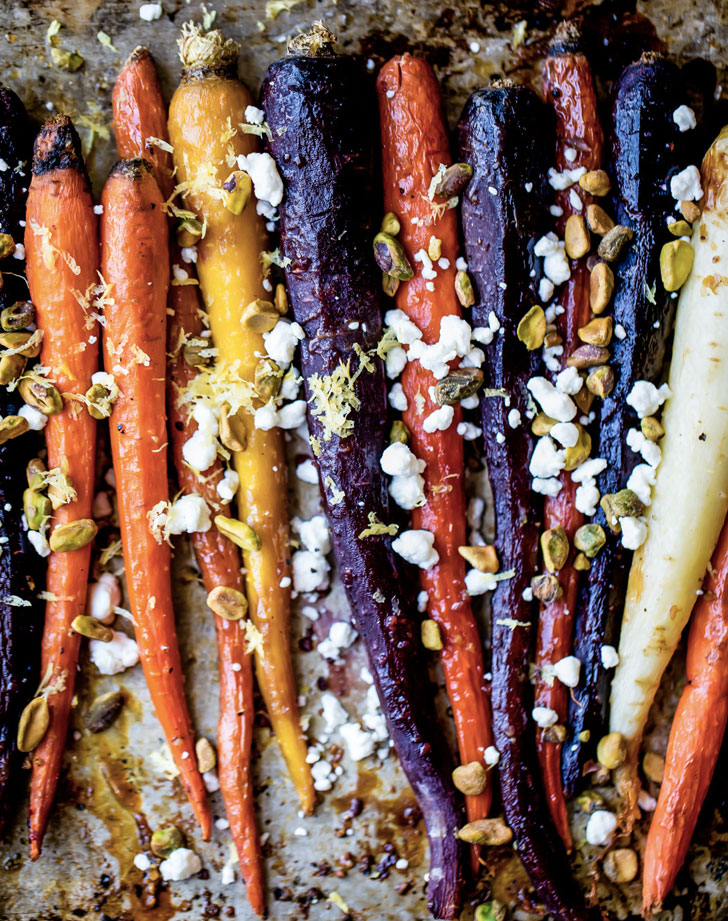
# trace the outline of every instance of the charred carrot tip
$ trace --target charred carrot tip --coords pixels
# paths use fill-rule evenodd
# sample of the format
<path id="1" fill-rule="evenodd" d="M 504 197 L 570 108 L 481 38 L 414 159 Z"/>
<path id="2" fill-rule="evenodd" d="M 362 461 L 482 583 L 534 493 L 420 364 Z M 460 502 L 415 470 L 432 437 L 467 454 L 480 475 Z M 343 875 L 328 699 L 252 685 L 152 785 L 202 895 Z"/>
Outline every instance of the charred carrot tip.
<path id="1" fill-rule="evenodd" d="M 80 139 L 69 116 L 60 114 L 45 121 L 35 141 L 32 169 L 33 174 L 39 176 L 57 169 L 72 169 L 86 176 L 86 170 L 82 153 L 82 147 Z"/>
<path id="2" fill-rule="evenodd" d="M 549 53 L 563 54 L 579 50 L 581 42 L 581 34 L 577 24 L 572 21 L 562 21 L 558 25 L 549 48 Z"/>
<path id="3" fill-rule="evenodd" d="M 133 50 L 124 63 L 122 70 L 133 64 L 145 59 L 152 59 L 152 55 L 147 47 L 140 45 Z"/>
<path id="4" fill-rule="evenodd" d="M 116 162 L 110 172 L 110 176 L 122 176 L 134 181 L 142 179 L 147 174 L 153 175 L 153 169 L 150 163 L 146 159 L 139 157 L 134 158 L 123 159 Z"/>

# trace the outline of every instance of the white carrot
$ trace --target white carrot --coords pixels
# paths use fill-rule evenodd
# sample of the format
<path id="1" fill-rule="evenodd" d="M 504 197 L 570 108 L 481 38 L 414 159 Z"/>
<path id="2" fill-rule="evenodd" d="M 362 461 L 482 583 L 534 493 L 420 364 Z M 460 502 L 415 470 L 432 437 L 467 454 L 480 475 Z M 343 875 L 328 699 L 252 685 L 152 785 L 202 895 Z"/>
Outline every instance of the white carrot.
<path id="1" fill-rule="evenodd" d="M 626 801 L 626 818 L 634 817 L 639 786 L 636 767 L 641 737 L 654 696 L 692 610 L 728 509 L 728 128 L 724 129 L 707 153 L 702 166 L 703 212 L 692 233 L 694 260 L 692 271 L 680 294 L 669 383 L 672 392 L 663 415 L 662 457 L 647 515 L 647 541 L 635 553 L 630 573 L 619 647 L 620 661 L 612 683 L 610 731 L 622 733 L 628 745 L 628 760 L 616 779 Z"/>

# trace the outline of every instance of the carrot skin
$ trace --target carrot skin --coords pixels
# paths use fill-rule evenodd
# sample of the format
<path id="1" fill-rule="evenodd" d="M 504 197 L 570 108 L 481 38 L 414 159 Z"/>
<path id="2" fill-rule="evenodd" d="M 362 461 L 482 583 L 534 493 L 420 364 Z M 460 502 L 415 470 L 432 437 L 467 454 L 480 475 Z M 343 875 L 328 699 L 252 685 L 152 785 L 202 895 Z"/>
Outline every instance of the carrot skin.
<path id="1" fill-rule="evenodd" d="M 465 562 L 457 548 L 466 544 L 463 437 L 456 432 L 463 413 L 458 403 L 449 429 L 426 434 L 421 421 L 439 407 L 431 398 L 429 390 L 437 381 L 418 361 L 407 365 L 400 380 L 409 405 L 402 416 L 411 434 L 410 446 L 417 457 L 425 460 L 426 504 L 412 511 L 412 528 L 433 531 L 440 563 L 419 575 L 422 588 L 429 594 L 428 613 L 439 625 L 443 641 L 442 663 L 456 727 L 460 761 L 465 764 L 475 761 L 483 764 L 484 750 L 492 744 L 489 706 L 481 641 L 465 584 Z M 413 266 L 415 252 L 427 249 L 431 235 L 441 240 L 442 258 L 449 260 L 449 268 L 439 268 L 435 292 L 429 292 L 421 273 L 399 286 L 396 303 L 423 332 L 423 340 L 429 344 L 439 339 L 441 318 L 461 313 L 454 286 L 458 248 L 457 216 L 453 209 L 446 210 L 439 220 L 431 222 L 432 211 L 426 193 L 441 164 L 449 166 L 452 161 L 439 98 L 439 85 L 427 61 L 406 54 L 391 59 L 381 70 L 377 82 L 383 150 L 384 210 L 396 213 L 402 226 L 398 236 Z M 465 798 L 468 822 L 487 816 L 493 796 L 490 782 L 482 794 Z M 424 408 L 414 399 L 418 393 L 424 401 Z"/>
<path id="2" fill-rule="evenodd" d="M 168 231 L 160 191 L 145 160 L 127 160 L 115 165 L 102 193 L 103 217 L 101 224 L 102 274 L 111 289 L 104 332 L 104 361 L 107 372 L 115 375 L 121 393 L 113 406 L 110 429 L 127 584 L 142 664 L 152 701 L 189 799 L 207 841 L 211 833 L 211 818 L 204 784 L 196 763 L 193 731 L 186 701 L 172 605 L 170 572 L 171 552 L 166 542 L 158 543 L 151 531 L 147 515 L 159 502 L 168 500 L 166 448 L 165 377 L 166 296 L 169 278 Z"/>
<path id="3" fill-rule="evenodd" d="M 669 737 L 664 776 L 655 812 L 648 833 L 644 856 L 643 879 L 643 914 L 647 916 L 659 908 L 672 887 L 685 858 L 716 764 L 728 721 L 728 525 L 724 525 L 712 562 L 711 572 L 704 586 L 705 591 L 693 611 L 688 638 L 686 668 L 687 682 L 678 705 Z"/>
<path id="4" fill-rule="evenodd" d="M 218 649 L 220 713 L 217 736 L 218 778 L 249 901 L 255 912 L 261 916 L 265 909 L 263 864 L 256 824 L 252 777 L 250 766 L 253 736 L 254 694 L 252 657 L 247 653 L 244 625 L 215 616 L 214 620 Z M 179 395 L 197 374 L 185 361 L 178 347 L 183 338 L 197 336 L 203 331 L 199 287 L 194 285 L 170 285 L 167 299 L 168 317 L 167 342 L 168 355 L 167 408 L 173 460 L 180 487 L 184 493 L 201 495 L 219 514 L 229 515 L 229 507 L 219 499 L 216 488 L 223 474 L 223 467 L 219 459 L 200 479 L 184 461 L 182 448 L 197 429 L 196 423 L 178 404 Z M 137 48 L 119 73 L 112 97 L 118 156 L 125 158 L 154 153 L 153 168 L 160 190 L 166 199 L 173 193 L 172 156 L 158 145 L 147 145 L 147 138 L 154 137 L 168 143 L 166 109 L 154 61 L 147 49 Z M 240 555 L 236 547 L 214 527 L 205 532 L 193 532 L 191 539 L 206 591 L 222 585 L 244 592 Z M 170 243 L 172 264 L 182 264 L 179 248 L 172 236 Z"/>
<path id="5" fill-rule="evenodd" d="M 587 171 L 599 169 L 602 163 L 603 137 L 598 115 L 596 93 L 589 63 L 579 48 L 578 36 L 568 35 L 562 39 L 557 37 L 544 64 L 544 92 L 556 115 L 556 169 L 584 167 Z M 563 594 L 555 602 L 541 606 L 537 636 L 535 660 L 537 666 L 552 664 L 570 654 L 579 578 L 572 559 L 558 575 Z M 563 287 L 560 302 L 565 312 L 555 322 L 564 342 L 563 367 L 567 358 L 579 344 L 578 331 L 591 318 L 589 273 L 584 260 L 572 263 L 572 275 Z M 542 732 L 536 732 L 536 746 L 551 816 L 568 851 L 572 844 L 561 778 L 562 744 L 546 741 Z M 575 507 L 576 485 L 569 473 L 564 471 L 560 477 L 562 488 L 557 497 L 546 497 L 544 505 L 544 525 L 546 529 L 562 526 L 572 544 L 576 530 L 583 524 L 583 516 Z M 549 686 L 539 675 L 534 689 L 535 705 L 553 709 L 558 715 L 558 723 L 563 726 L 567 721 L 569 695 L 566 687 L 556 679 Z M 577 212 L 571 202 L 569 190 L 558 193 L 557 204 L 564 210 L 559 229 L 561 236 L 568 217 Z M 584 206 L 593 199 L 581 189 L 579 194 Z M 565 154 L 567 147 L 576 150 L 576 158 L 570 161 Z"/>
<path id="6" fill-rule="evenodd" d="M 84 395 L 98 366 L 97 324 L 76 299 L 98 283 L 99 253 L 97 223 L 79 140 L 66 115 L 47 121 L 36 140 L 27 209 L 25 242 L 30 296 L 36 308 L 38 327 L 45 332 L 39 361 L 62 394 Z M 91 550 L 90 544 L 80 550 L 50 554 L 46 589 L 55 599 L 47 602 L 41 653 L 41 677 L 50 673 L 55 692 L 48 695 L 50 722 L 45 737 L 33 753 L 29 815 L 31 860 L 38 858 L 60 772 L 74 690 L 80 636 L 69 628 L 74 618 L 84 612 Z M 62 412 L 50 417 L 45 428 L 49 470 L 65 463 L 78 499 L 55 510 L 50 527 L 91 516 L 93 496 L 96 422 L 76 401 L 66 401 Z"/>

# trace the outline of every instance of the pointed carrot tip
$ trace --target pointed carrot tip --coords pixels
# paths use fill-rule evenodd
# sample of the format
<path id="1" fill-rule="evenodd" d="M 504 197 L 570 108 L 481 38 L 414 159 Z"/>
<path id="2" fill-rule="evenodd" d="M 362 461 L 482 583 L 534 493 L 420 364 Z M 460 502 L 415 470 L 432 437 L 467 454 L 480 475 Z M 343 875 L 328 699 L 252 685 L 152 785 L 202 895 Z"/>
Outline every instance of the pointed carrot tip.
<path id="1" fill-rule="evenodd" d="M 38 176 L 57 169 L 73 169 L 85 176 L 86 172 L 80 139 L 68 115 L 58 115 L 46 120 L 36 138 L 34 145 L 32 171 L 34 175 Z"/>

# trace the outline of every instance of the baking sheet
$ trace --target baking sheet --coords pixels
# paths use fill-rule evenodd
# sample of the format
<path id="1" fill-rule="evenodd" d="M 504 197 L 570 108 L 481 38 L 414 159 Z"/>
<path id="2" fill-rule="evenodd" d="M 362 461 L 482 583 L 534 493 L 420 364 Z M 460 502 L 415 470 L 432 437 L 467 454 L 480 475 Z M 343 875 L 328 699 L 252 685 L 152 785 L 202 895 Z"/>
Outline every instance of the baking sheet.
<path id="1" fill-rule="evenodd" d="M 15 831 L 0 852 L 0 921 L 40 921 L 75 918 L 195 921 L 202 918 L 252 918 L 240 879 L 222 886 L 221 871 L 231 860 L 229 830 L 215 828 L 212 842 L 203 845 L 178 781 L 164 774 L 163 738 L 154 718 L 139 667 L 115 677 L 99 677 L 84 655 L 66 762 L 40 862 L 27 861 L 26 803 L 20 804 Z M 312 818 L 303 818 L 262 712 L 255 737 L 255 771 L 261 831 L 264 835 L 270 918 L 343 919 L 346 906 L 354 920 L 425 919 L 426 841 L 413 796 L 393 756 L 353 764 L 339 748 L 331 752 L 343 770 Z M 411 48 L 428 55 L 441 77 L 452 124 L 469 92 L 493 74 L 510 72 L 525 80 L 533 76 L 531 63 L 561 6 L 556 0 L 507 4 L 382 0 L 366 2 L 304 0 L 272 20 L 264 2 L 209 1 L 205 8 L 225 34 L 241 42 L 240 72 L 249 85 L 257 87 L 268 65 L 284 53 L 286 39 L 315 18 L 323 18 L 339 36 L 344 51 L 363 52 L 377 61 L 384 55 Z M 200 4 L 163 0 L 164 18 L 149 24 L 138 18 L 139 0 L 67 0 L 63 2 L 2 2 L 1 75 L 38 119 L 57 111 L 72 111 L 90 149 L 89 167 L 97 193 L 114 158 L 109 132 L 111 89 L 121 63 L 137 44 L 147 44 L 157 61 L 168 97 L 180 75 L 175 43 L 182 21 L 203 16 Z M 317 706 L 324 686 L 334 690 L 354 719 L 361 712 L 366 686 L 359 675 L 365 658 L 359 641 L 347 653 L 343 665 L 330 667 L 314 648 L 333 620 L 348 617 L 341 585 L 334 579 L 332 592 L 315 604 L 321 616 L 315 624 L 300 615 L 301 599 L 294 603 L 293 631 L 296 668 L 310 738 L 317 738 L 323 729 Z M 175 591 L 184 666 L 197 731 L 214 741 L 217 716 L 216 661 L 213 627 L 187 544 L 181 543 L 175 555 Z M 728 870 L 728 826 L 709 809 L 680 880 L 681 896 L 663 918 L 728 918 L 723 876 Z M 699 54 L 723 68 L 728 37 L 728 3 L 656 0 L 640 4 L 671 53 L 683 62 Z M 179 824 L 202 859 L 205 875 L 153 892 L 133 864 L 149 830 L 162 822 Z M 506 902 L 516 902 L 527 881 L 512 850 L 494 851 L 481 888 Z M 84 726 L 88 705 L 95 696 L 121 686 L 127 701 L 121 719 L 106 733 L 91 735 Z M 658 705 L 649 747 L 664 751 L 670 716 L 678 696 L 682 663 L 677 659 Z M 50 61 L 44 35 L 53 18 L 62 22 L 61 45 L 84 55 L 84 68 L 74 75 L 57 70 Z M 618 889 L 599 883 L 599 893 L 616 918 L 626 918 L 639 910 L 638 884 Z M 291 513 L 308 517 L 317 511 L 316 490 L 291 474 Z M 512 46 L 512 25 L 526 19 L 528 43 L 515 51 Z M 579 874 L 588 886 L 593 848 L 577 856 Z M 290 441 L 290 463 L 307 452 L 303 442 Z M 214 818 L 225 816 L 219 792 L 211 796 Z M 117 51 L 101 46 L 95 35 L 106 31 Z M 583 817 L 576 819 L 576 838 L 583 837 Z M 409 861 L 406 869 L 393 867 L 400 857 Z M 567 12 L 587 5 L 569 0 Z"/>

